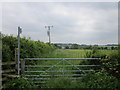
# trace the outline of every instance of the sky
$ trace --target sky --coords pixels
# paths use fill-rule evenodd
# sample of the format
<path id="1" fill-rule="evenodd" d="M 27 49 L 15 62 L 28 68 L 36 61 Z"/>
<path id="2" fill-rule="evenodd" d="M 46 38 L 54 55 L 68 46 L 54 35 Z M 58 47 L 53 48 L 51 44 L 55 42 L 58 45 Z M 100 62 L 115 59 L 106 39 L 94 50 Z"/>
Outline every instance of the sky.
<path id="1" fill-rule="evenodd" d="M 44 27 L 47 26 L 53 26 L 50 31 L 51 31 L 51 42 L 54 43 L 69 43 L 88 44 L 117 44 L 118 42 L 118 3 L 116 2 L 17 2 L 15 3 L 9 2 L 7 3 L 3 3 L 2 6 L 2 33 L 10 35 L 11 34 L 15 36 L 17 36 L 17 28 L 19 25 L 22 29 L 21 37 L 31 37 L 32 40 L 39 40 L 44 42 L 48 42 L 47 28 Z"/>

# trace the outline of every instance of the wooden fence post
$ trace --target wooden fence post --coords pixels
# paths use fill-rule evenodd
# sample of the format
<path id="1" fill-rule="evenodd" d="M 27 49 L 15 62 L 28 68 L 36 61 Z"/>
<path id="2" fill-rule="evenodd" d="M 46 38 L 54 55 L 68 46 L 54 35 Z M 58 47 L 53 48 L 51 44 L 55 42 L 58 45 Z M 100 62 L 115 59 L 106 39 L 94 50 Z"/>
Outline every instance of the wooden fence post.
<path id="1" fill-rule="evenodd" d="M 21 75 L 24 76 L 25 66 L 25 60 L 23 59 L 21 59 Z"/>

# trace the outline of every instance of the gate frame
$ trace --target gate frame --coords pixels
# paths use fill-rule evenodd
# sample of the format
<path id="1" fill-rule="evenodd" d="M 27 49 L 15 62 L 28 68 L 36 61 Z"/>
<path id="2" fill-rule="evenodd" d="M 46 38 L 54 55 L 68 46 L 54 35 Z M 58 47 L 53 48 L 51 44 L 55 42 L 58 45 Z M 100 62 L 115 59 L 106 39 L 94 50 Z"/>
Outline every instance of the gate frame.
<path id="1" fill-rule="evenodd" d="M 66 61 L 70 64 L 72 64 L 70 65 L 58 65 L 58 66 L 56 65 L 60 63 L 59 62 L 63 61 L 64 59 L 64 61 L 69 60 L 101 60 L 101 58 L 25 58 L 20 60 L 21 62 L 20 61 L 21 66 L 20 64 L 21 68 L 19 69 L 20 71 L 20 75 L 24 77 L 25 76 L 25 72 L 31 73 L 30 72 L 32 73 L 37 72 L 65 72 L 63 71 L 49 71 L 51 68 L 56 67 L 75 67 L 80 70 L 76 71 L 78 70 L 69 71 L 71 70 L 68 71 L 64 71 L 67 72 L 82 72 L 93 71 L 95 70 L 81 70 L 78 68 L 76 67 L 88 67 L 101 66 L 99 65 L 72 65 L 73 64 L 68 62 L 70 61 Z M 27 66 L 25 63 L 26 60 L 34 60 L 38 61 L 39 60 L 60 60 L 57 64 L 53 65 L 45 66 L 39 66 L 41 65 L 37 66 L 39 65 L 35 66 L 31 65 L 33 66 Z M 46 70 L 44 71 L 25 71 L 26 66 L 27 67 L 51 67 Z"/>

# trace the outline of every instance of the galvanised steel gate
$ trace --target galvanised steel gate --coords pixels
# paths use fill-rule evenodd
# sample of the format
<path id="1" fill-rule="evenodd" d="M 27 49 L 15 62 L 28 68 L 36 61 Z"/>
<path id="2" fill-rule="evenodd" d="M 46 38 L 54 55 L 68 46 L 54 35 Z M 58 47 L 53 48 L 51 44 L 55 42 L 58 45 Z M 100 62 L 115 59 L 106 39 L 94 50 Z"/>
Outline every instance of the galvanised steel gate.
<path id="1" fill-rule="evenodd" d="M 90 60 L 100 60 L 100 58 L 23 58 L 25 59 L 21 60 L 21 72 L 23 76 L 24 77 L 31 81 L 32 82 L 36 84 L 41 86 L 45 84 L 42 83 L 48 83 L 46 82 L 50 79 L 65 79 L 63 78 L 70 79 L 80 79 L 82 75 L 83 76 L 84 76 L 86 72 L 96 71 L 95 70 L 91 68 L 93 67 L 97 67 L 100 65 L 91 65 L 83 64 L 85 65 L 81 64 L 83 65 L 79 64 L 83 61 Z"/>

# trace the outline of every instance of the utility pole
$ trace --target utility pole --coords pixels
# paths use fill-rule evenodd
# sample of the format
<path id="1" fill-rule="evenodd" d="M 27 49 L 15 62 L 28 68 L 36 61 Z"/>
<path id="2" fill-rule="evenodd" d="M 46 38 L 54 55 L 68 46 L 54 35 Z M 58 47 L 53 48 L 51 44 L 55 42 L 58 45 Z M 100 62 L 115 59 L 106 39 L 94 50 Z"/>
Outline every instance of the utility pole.
<path id="1" fill-rule="evenodd" d="M 47 35 L 48 33 L 49 41 L 49 45 L 51 42 L 51 38 L 50 33 L 50 29 L 54 27 L 52 26 L 45 26 L 45 28 L 48 28 Z"/>
<path id="2" fill-rule="evenodd" d="M 17 73 L 19 76 L 20 72 L 20 64 L 19 66 L 20 62 L 20 35 L 22 32 L 22 30 L 19 26 L 18 28 L 18 63 L 17 67 L 18 71 Z"/>

